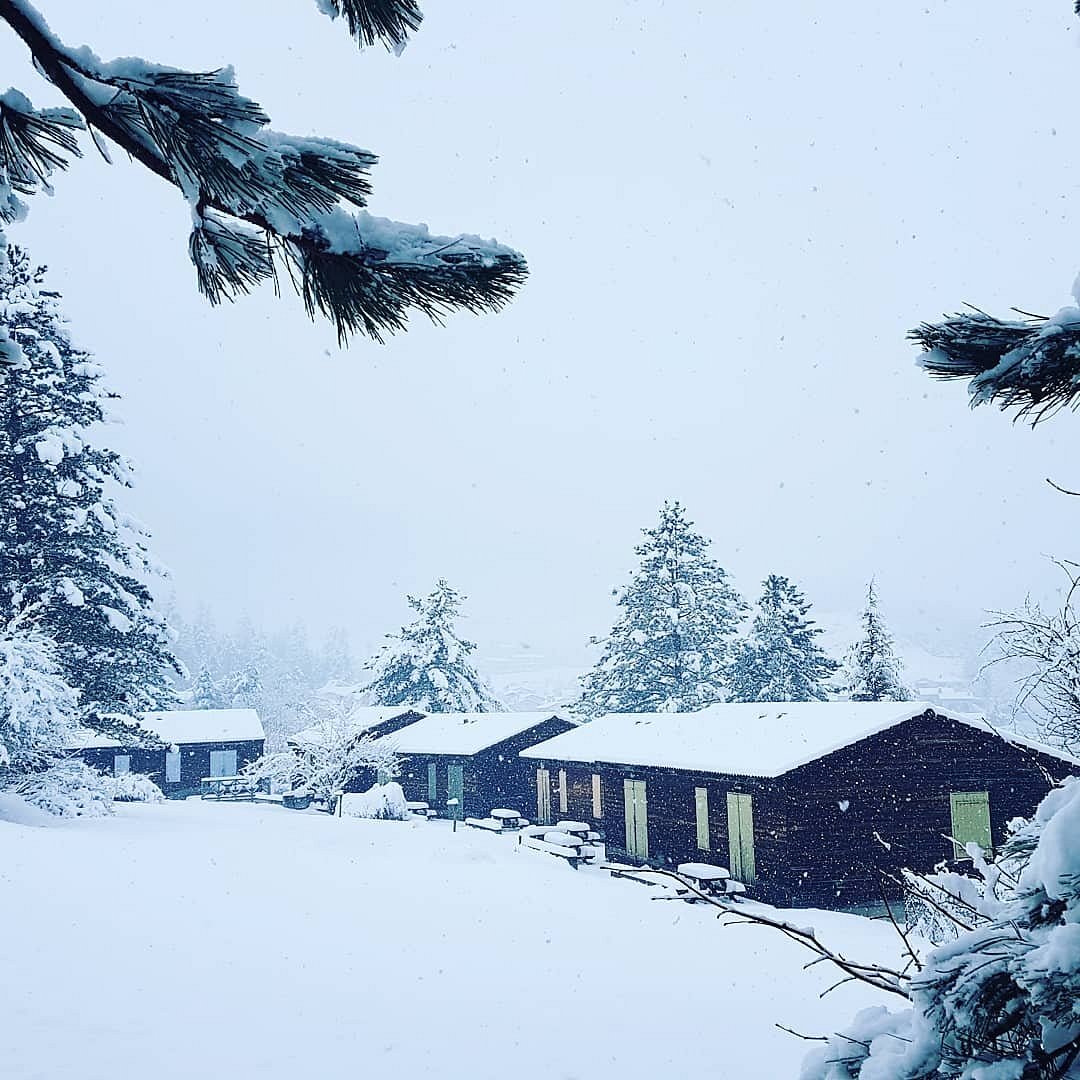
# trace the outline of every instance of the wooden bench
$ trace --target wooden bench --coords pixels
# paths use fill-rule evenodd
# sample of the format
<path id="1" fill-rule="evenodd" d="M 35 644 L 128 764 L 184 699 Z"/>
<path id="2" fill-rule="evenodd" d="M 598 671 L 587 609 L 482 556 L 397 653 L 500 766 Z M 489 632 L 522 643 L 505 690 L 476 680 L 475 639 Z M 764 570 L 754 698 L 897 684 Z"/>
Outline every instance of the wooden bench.
<path id="1" fill-rule="evenodd" d="M 614 863 L 603 863 L 600 868 L 608 871 L 612 877 L 625 879 L 645 885 L 656 891 L 655 899 L 691 899 L 692 895 L 688 887 L 674 883 L 667 871 L 658 871 L 648 867 Z"/>
<path id="2" fill-rule="evenodd" d="M 406 802 L 406 808 L 410 813 L 428 820 L 436 816 L 436 812 L 430 808 L 428 803 L 424 802 Z"/>

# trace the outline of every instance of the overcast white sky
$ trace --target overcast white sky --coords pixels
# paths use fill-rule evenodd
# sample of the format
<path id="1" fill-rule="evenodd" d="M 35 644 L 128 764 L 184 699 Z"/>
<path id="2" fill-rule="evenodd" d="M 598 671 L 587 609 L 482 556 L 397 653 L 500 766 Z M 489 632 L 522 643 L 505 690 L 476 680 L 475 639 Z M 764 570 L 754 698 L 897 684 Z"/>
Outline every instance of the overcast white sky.
<path id="1" fill-rule="evenodd" d="M 309 1 L 187 0 L 179 7 L 134 0 L 40 0 L 56 33 L 105 57 L 135 54 L 193 70 L 233 63 L 243 92 L 261 102 L 279 130 L 328 135 L 378 152 L 372 212 L 495 237 L 525 252 L 533 275 L 517 302 L 497 317 L 455 316 L 444 329 L 419 322 L 383 347 L 360 340 L 341 352 L 328 325 L 311 325 L 294 299 L 261 294 L 217 311 L 199 297 L 185 249 L 189 215 L 178 193 L 125 159 L 108 168 L 91 148 L 13 234 L 50 267 L 80 342 L 97 353 L 124 399 L 115 443 L 141 464 L 131 507 L 152 529 L 181 605 L 276 625 L 300 617 L 316 631 L 343 624 L 362 650 L 406 617 L 403 596 L 444 575 L 470 596 L 467 630 L 488 654 L 524 643 L 553 660 L 573 661 L 612 618 L 611 589 L 633 564 L 632 547 L 664 498 L 681 498 L 747 595 L 772 570 L 793 576 L 823 615 L 853 610 L 873 573 L 896 629 L 942 647 L 980 622 L 982 611 L 1050 587 L 1044 552 L 1077 557 L 1077 505 L 1047 489 L 1043 477 L 1080 487 L 1080 418 L 1065 414 L 1033 431 L 985 408 L 969 413 L 963 388 L 932 383 L 917 370 L 904 331 L 968 300 L 990 311 L 1050 311 L 1066 303 L 1080 260 L 1077 28 L 1069 0 L 1016 5 L 930 0 L 917 5 L 829 0 L 813 5 L 554 0 L 540 5 L 454 0 L 426 4 L 427 22 L 399 60 L 377 48 L 363 53 Z M 32 71 L 18 42 L 1 42 L 6 78 L 41 104 L 58 99 Z"/>

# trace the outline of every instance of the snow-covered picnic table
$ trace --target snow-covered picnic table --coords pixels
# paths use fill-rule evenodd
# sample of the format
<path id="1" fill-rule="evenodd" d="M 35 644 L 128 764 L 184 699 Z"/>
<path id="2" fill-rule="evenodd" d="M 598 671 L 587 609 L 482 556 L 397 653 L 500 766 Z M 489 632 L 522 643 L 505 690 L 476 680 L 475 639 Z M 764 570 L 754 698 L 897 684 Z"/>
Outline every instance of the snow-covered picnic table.
<path id="1" fill-rule="evenodd" d="M 597 851 L 588 835 L 590 831 L 586 824 L 570 822 L 560 822 L 557 826 L 546 825 L 524 827 L 519 834 L 519 843 L 528 848 L 565 858 L 575 869 L 580 862 L 595 860 Z M 586 835 L 582 835 L 578 832 L 567 831 L 566 825 L 583 827 Z"/>
<path id="2" fill-rule="evenodd" d="M 465 824 L 473 827 L 495 832 L 507 832 L 516 830 L 524 824 L 524 820 L 517 811 L 502 809 L 492 810 L 489 817 L 480 819 L 476 818 L 465 818 Z"/>
<path id="3" fill-rule="evenodd" d="M 435 812 L 431 810 L 428 802 L 418 801 L 406 802 L 406 808 L 409 812 L 427 819 L 435 816 Z"/>
<path id="4" fill-rule="evenodd" d="M 230 800 L 253 800 L 255 792 L 254 785 L 248 777 L 234 775 L 226 776 L 205 777 L 201 779 L 201 795 L 203 799 Z"/>

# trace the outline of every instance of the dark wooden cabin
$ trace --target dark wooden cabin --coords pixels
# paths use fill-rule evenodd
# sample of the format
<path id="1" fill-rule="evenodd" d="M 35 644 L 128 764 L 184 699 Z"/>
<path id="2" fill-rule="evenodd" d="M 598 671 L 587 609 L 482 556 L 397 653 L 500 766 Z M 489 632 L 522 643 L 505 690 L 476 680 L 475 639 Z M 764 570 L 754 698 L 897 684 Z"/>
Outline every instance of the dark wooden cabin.
<path id="1" fill-rule="evenodd" d="M 963 862 L 968 856 L 961 844 L 973 841 L 991 849 L 1003 841 L 1011 818 L 1030 815 L 1055 781 L 1080 770 L 1080 760 L 1027 739 L 1000 735 L 978 718 L 944 716 L 923 704 L 828 702 L 718 705 L 697 713 L 610 715 L 521 753 L 532 769 L 532 809 L 543 822 L 563 816 L 594 822 L 605 834 L 609 858 L 665 866 L 696 860 L 724 865 L 760 899 L 781 905 L 855 908 L 900 896 L 892 878 L 904 867 L 926 872 L 945 860 Z"/>
<path id="2" fill-rule="evenodd" d="M 524 815 L 535 798 L 531 782 L 532 768 L 521 761 L 519 754 L 527 748 L 573 729 L 578 725 L 552 713 L 433 713 L 387 737 L 404 759 L 399 780 L 409 801 L 425 802 L 441 816 L 480 817 L 497 808 L 519 809 Z"/>
<path id="3" fill-rule="evenodd" d="M 127 746 L 115 739 L 86 731 L 73 749 L 89 766 L 114 775 L 130 772 L 148 775 L 169 798 L 180 798 L 200 792 L 202 778 L 234 775 L 264 752 L 265 733 L 257 712 L 251 709 L 152 711 L 136 718 L 144 728 L 161 738 L 166 745 L 162 750 Z"/>

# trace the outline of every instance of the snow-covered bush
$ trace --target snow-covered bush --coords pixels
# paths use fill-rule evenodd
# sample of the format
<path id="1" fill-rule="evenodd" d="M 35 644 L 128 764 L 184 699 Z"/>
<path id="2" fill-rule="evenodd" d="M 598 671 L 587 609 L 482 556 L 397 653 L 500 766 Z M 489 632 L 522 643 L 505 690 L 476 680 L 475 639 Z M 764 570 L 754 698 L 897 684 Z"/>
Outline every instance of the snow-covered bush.
<path id="1" fill-rule="evenodd" d="M 981 891 L 966 893 L 966 926 L 955 939 L 931 951 L 908 984 L 910 1008 L 895 1013 L 882 1008 L 865 1010 L 806 1060 L 802 1080 L 922 1080 L 931 1076 L 959 1080 L 1063 1080 L 1080 1076 L 1080 778 L 1073 777 L 1045 798 L 1032 821 L 1017 828 L 1003 847 L 1002 857 L 991 865 L 974 860 L 984 882 Z"/>
<path id="2" fill-rule="evenodd" d="M 119 802 L 141 802 L 154 803 L 163 802 L 165 797 L 160 788 L 147 775 L 129 772 L 118 776 L 104 775 L 105 788 L 111 792 L 113 800 Z"/>
<path id="3" fill-rule="evenodd" d="M 410 818 L 406 800 L 402 787 L 396 781 L 376 786 L 363 793 L 346 795 L 343 802 L 343 814 L 359 818 L 405 821 Z"/>
<path id="4" fill-rule="evenodd" d="M 12 790 L 27 802 L 54 815 L 65 817 L 89 817 L 102 816 L 111 812 L 113 797 L 107 778 L 78 759 L 71 758 L 59 761 L 51 767 L 25 776 L 12 786 Z"/>

